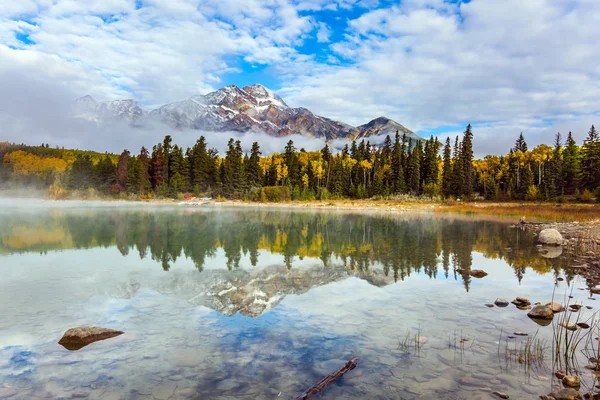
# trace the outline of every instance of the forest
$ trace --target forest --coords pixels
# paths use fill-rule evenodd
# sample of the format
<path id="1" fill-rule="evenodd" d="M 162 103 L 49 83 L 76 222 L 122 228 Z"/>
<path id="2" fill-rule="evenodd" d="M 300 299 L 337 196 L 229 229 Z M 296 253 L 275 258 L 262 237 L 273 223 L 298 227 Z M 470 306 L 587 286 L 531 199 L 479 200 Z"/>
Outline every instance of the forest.
<path id="1" fill-rule="evenodd" d="M 333 152 L 327 144 L 319 151 L 298 150 L 291 139 L 280 153 L 262 156 L 259 144 L 255 142 L 248 153 L 243 151 L 239 140 L 230 139 L 224 156 L 208 146 L 202 135 L 191 148 L 182 149 L 169 135 L 150 149 L 142 147 L 137 155 L 125 149 L 120 155 L 88 151 L 53 148 L 48 144 L 37 146 L 0 142 L 0 188 L 6 190 L 25 188 L 42 192 L 52 199 L 108 197 L 128 199 L 175 198 L 183 199 L 194 196 L 267 202 L 302 200 L 404 198 L 413 197 L 469 199 L 591 202 L 600 198 L 600 137 L 595 127 L 591 127 L 583 143 L 577 145 L 570 131 L 565 139 L 558 132 L 552 143 L 529 148 L 522 133 L 517 138 L 514 146 L 503 156 L 490 155 L 474 160 L 472 127 L 468 125 L 461 137 L 441 142 L 433 136 L 426 140 L 412 140 L 403 135 L 387 136 L 382 144 L 374 145 L 365 140 L 349 142 L 340 152 Z"/>
<path id="2" fill-rule="evenodd" d="M 119 213 L 98 209 L 65 212 L 58 210 L 43 215 L 35 214 L 28 216 L 6 214 L 0 230 L 0 255 L 7 254 L 102 247 L 117 248 L 123 256 L 138 254 L 141 259 L 150 258 L 166 271 L 181 258 L 190 261 L 198 271 L 203 271 L 206 264 L 215 265 L 214 256 L 222 248 L 228 270 L 238 270 L 245 256 L 253 266 L 259 265 L 261 251 L 282 255 L 287 268 L 293 268 L 295 261 L 310 257 L 325 266 L 339 263 L 354 271 L 368 271 L 378 264 L 385 274 L 397 281 L 422 272 L 433 279 L 437 276 L 461 278 L 468 292 L 471 279 L 469 271 L 475 268 L 472 252 L 479 252 L 489 259 L 503 259 L 510 265 L 517 280 L 521 281 L 529 267 L 539 274 L 552 273 L 557 276 L 568 263 L 567 259 L 541 257 L 533 237 L 524 231 L 512 229 L 508 225 L 484 220 L 477 223 L 467 219 L 455 218 L 414 217 L 349 213 L 339 214 L 260 209 L 207 212 L 204 208 L 167 213 L 137 209 L 123 210 Z M 572 278 L 572 272 L 565 272 L 568 279 Z"/>

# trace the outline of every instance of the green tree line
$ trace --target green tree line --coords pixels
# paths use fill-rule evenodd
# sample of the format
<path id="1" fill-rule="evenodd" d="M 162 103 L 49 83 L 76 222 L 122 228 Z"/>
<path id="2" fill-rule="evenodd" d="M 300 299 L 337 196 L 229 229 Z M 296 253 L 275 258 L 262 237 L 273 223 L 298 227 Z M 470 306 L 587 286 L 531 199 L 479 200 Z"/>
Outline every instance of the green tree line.
<path id="1" fill-rule="evenodd" d="M 310 200 L 317 199 L 390 197 L 404 195 L 469 199 L 476 195 L 489 199 L 502 200 L 522 199 L 559 201 L 570 195 L 588 201 L 600 197 L 600 136 L 593 125 L 581 146 L 577 145 L 570 132 L 564 142 L 559 132 L 551 145 L 541 144 L 530 151 L 522 133 L 505 156 L 489 155 L 475 161 L 473 151 L 473 132 L 469 124 L 461 137 L 449 138 L 443 143 L 433 136 L 426 140 L 413 140 L 403 135 L 387 136 L 382 144 L 376 146 L 365 140 L 351 142 L 335 155 L 327 144 L 319 151 L 308 151 L 296 148 L 291 139 L 282 152 L 263 157 L 259 144 L 255 142 L 249 152 L 244 153 L 239 140 L 230 139 L 223 157 L 216 150 L 209 148 L 204 137 L 200 137 L 192 147 L 184 149 L 173 142 L 169 135 L 150 149 L 142 147 L 137 155 L 125 150 L 119 155 L 52 149 L 48 145 L 29 146 L 0 143 L 0 186 L 26 184 L 48 189 L 51 197 L 58 198 L 68 196 L 70 191 L 91 191 L 114 196 L 133 195 L 145 198 L 155 197 L 220 196 L 227 198 L 261 201 Z"/>

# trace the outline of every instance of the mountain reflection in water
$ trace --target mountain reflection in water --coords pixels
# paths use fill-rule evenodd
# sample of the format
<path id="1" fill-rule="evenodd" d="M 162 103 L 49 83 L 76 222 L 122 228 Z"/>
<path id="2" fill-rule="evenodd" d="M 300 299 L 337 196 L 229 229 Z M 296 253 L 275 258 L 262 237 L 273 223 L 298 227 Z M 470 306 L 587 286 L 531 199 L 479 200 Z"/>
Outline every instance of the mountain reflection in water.
<path id="1" fill-rule="evenodd" d="M 448 215 L 422 214 L 356 213 L 347 211 L 250 208 L 187 208 L 168 206 L 90 206 L 84 202 L 37 207 L 0 207 L 0 326 L 0 393 L 17 393 L 13 398 L 68 398 L 83 393 L 91 399 L 120 398 L 290 398 L 355 356 L 360 366 L 327 392 L 328 398 L 419 398 L 478 399 L 484 394 L 460 379 L 485 375 L 485 382 L 517 399 L 525 393 L 546 394 L 547 381 L 535 377 L 552 375 L 545 368 L 527 378 L 527 387 L 520 369 L 498 363 L 498 332 L 528 331 L 550 339 L 551 327 L 538 327 L 521 310 L 484 307 L 498 297 L 525 296 L 534 301 L 550 301 L 553 292 L 566 293 L 575 278 L 562 269 L 565 259 L 543 257 L 529 233 L 510 228 L 507 222 Z M 73 354 L 56 344 L 67 328 L 94 325 L 125 331 L 124 335 L 91 345 Z M 399 347 L 402 338 L 417 331 L 428 338 L 418 355 Z M 481 280 L 469 276 L 470 269 L 482 269 L 490 274 Z M 464 336 L 470 340 L 467 352 L 453 345 Z"/>

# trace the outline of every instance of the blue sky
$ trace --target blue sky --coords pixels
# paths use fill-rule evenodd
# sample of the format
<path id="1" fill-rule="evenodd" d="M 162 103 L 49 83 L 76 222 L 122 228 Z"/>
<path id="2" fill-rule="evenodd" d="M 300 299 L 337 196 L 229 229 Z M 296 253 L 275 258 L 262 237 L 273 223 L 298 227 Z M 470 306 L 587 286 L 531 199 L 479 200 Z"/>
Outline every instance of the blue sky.
<path id="1" fill-rule="evenodd" d="M 0 140 L 30 135 L 33 127 L 23 128 L 32 118 L 25 110 L 48 109 L 47 104 L 62 104 L 88 93 L 101 100 L 133 98 L 149 108 L 211 91 L 232 83 L 240 87 L 257 82 L 277 91 L 290 106 L 305 107 L 318 114 L 357 126 L 384 115 L 423 135 L 454 136 L 470 122 L 475 130 L 477 152 L 505 153 L 521 131 L 532 145 L 551 141 L 557 130 L 565 134 L 571 129 L 580 142 L 592 123 L 598 123 L 600 92 L 600 54 L 595 27 L 600 24 L 600 2 L 593 0 L 473 0 L 469 1 L 419 0 L 110 0 L 23 0 L 0 2 L 0 83 L 11 89 L 0 96 L 0 120 L 6 127 Z M 53 132 L 44 121 L 44 136 L 58 140 L 65 134 Z"/>

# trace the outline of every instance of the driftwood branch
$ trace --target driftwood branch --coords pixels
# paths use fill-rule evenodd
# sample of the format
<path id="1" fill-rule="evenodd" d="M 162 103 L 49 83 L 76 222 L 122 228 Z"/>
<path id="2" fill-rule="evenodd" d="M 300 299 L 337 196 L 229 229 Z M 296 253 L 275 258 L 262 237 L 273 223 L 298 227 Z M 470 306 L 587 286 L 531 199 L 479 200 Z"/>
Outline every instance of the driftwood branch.
<path id="1" fill-rule="evenodd" d="M 310 398 L 310 397 L 319 393 L 328 386 L 336 381 L 342 377 L 346 373 L 356 368 L 359 359 L 355 358 L 346 363 L 343 367 L 333 373 L 322 379 L 316 383 L 303 393 L 295 398 L 294 400 L 304 400 Z"/>

